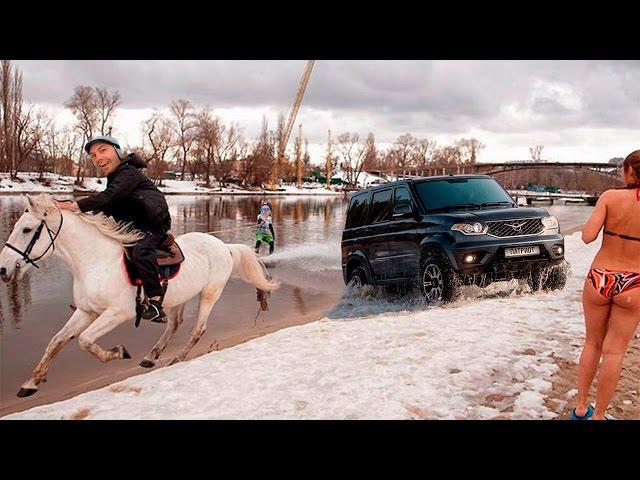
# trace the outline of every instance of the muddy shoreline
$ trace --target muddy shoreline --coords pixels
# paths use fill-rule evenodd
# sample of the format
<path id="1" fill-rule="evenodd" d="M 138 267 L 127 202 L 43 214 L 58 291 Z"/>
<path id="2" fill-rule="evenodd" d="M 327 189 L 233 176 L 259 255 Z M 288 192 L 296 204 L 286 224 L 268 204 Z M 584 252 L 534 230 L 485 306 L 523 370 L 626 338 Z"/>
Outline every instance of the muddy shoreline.
<path id="1" fill-rule="evenodd" d="M 118 369 L 105 373 L 100 371 L 103 364 L 93 360 L 88 352 L 79 352 L 86 356 L 86 362 L 92 362 L 97 378 L 79 382 L 73 371 L 55 372 L 57 377 L 55 384 L 44 382 L 34 396 L 26 398 L 17 398 L 14 391 L 12 398 L 7 399 L 6 394 L 0 408 L 0 417 L 11 413 L 23 411 L 36 406 L 61 401 L 92 390 L 98 389 L 131 377 L 149 372 L 167 365 L 171 359 L 183 346 L 183 341 L 176 337 L 167 347 L 157 364 L 151 369 L 139 367 L 138 363 L 142 360 L 143 351 L 138 351 L 128 360 L 120 360 L 116 362 L 127 362 L 126 366 L 121 363 L 117 365 Z M 312 322 L 322 318 L 324 314 L 337 301 L 338 295 L 320 304 L 307 308 L 303 315 L 291 308 L 287 314 L 275 320 L 267 317 L 270 312 L 262 312 L 257 316 L 255 328 L 250 326 L 233 331 L 227 331 L 222 335 L 205 335 L 187 357 L 187 361 L 213 351 L 230 348 L 282 329 Z M 159 337 L 163 326 L 143 324 L 141 327 L 155 330 Z M 182 325 L 182 335 L 190 331 L 190 326 Z M 269 309 L 273 309 L 275 305 L 271 304 Z M 52 369 L 56 368 L 55 361 Z"/>

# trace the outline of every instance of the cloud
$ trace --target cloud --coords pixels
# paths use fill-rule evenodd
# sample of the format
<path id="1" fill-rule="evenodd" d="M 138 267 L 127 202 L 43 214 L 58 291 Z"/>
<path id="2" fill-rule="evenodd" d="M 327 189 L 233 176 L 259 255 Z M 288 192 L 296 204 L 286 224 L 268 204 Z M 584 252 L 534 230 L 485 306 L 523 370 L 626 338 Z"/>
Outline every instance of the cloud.
<path id="1" fill-rule="evenodd" d="M 336 132 L 353 131 L 365 135 L 371 130 L 379 141 L 390 142 L 400 134 L 410 132 L 419 137 L 460 136 L 475 130 L 502 138 L 535 132 L 554 134 L 564 130 L 586 129 L 603 132 L 607 129 L 638 129 L 640 124 L 640 61 L 412 61 L 408 60 L 346 61 L 321 60 L 316 62 L 297 122 L 304 124 L 305 134 L 314 143 L 324 143 L 329 127 Z M 71 96 L 74 86 L 82 84 L 101 86 L 120 91 L 124 101 L 121 109 L 136 111 L 167 107 L 172 100 L 184 97 L 197 105 L 211 104 L 224 118 L 235 119 L 253 136 L 265 114 L 273 126 L 278 112 L 287 112 L 293 99 L 305 61 L 53 61 L 16 61 L 24 74 L 24 97 L 31 102 L 62 105 Z"/>

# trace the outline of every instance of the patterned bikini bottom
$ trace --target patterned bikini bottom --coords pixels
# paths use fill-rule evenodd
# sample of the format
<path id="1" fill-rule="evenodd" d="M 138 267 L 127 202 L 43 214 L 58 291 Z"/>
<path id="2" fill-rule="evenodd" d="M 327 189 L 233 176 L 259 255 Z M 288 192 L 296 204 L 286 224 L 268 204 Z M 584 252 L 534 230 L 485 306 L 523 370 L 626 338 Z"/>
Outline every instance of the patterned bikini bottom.
<path id="1" fill-rule="evenodd" d="M 587 278 L 594 287 L 601 295 L 610 300 L 615 296 L 628 290 L 635 288 L 640 287 L 640 273 L 624 271 L 617 271 L 605 269 L 596 269 L 594 268 L 589 271 Z"/>

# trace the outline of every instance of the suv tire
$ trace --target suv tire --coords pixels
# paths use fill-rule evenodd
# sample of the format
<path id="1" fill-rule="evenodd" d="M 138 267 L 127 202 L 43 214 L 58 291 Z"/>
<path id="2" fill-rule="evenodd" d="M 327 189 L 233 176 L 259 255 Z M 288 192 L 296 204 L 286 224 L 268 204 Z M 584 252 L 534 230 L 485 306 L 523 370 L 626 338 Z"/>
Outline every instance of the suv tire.
<path id="1" fill-rule="evenodd" d="M 354 288 L 359 288 L 368 283 L 366 274 L 365 270 L 361 267 L 356 267 L 351 273 L 349 279 L 348 284 L 353 284 Z"/>
<path id="2" fill-rule="evenodd" d="M 439 255 L 429 254 L 423 259 L 420 271 L 419 284 L 421 293 L 429 303 L 446 302 L 454 300 L 458 295 L 460 291 L 460 282 L 457 274 L 451 267 L 448 261 L 442 259 Z"/>
<path id="3" fill-rule="evenodd" d="M 565 287 L 567 278 L 567 268 L 566 263 L 543 270 L 534 270 L 527 276 L 526 281 L 533 292 L 544 291 L 550 291 L 562 289 Z"/>

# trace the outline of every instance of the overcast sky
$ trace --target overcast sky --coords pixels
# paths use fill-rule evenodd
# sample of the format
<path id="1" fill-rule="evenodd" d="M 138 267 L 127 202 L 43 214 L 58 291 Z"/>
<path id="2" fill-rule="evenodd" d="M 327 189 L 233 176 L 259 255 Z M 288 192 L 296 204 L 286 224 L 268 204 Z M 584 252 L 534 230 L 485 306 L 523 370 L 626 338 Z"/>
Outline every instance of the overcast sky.
<path id="1" fill-rule="evenodd" d="M 529 146 L 544 144 L 543 158 L 562 161 L 606 161 L 613 157 L 623 157 L 640 146 L 640 62 L 636 61 L 340 61 L 322 60 L 316 62 L 297 120 L 311 145 L 312 162 L 319 162 L 325 150 L 328 128 L 336 134 L 349 131 L 365 136 L 372 131 L 379 143 L 390 143 L 401 134 L 410 133 L 419 138 L 433 138 L 443 145 L 461 137 L 476 137 L 486 145 L 478 161 L 498 161 L 529 158 Z M 154 109 L 166 109 L 172 100 L 184 98 L 198 106 L 210 104 L 222 119 L 238 123 L 248 138 L 257 135 L 264 114 L 274 127 L 278 112 L 288 111 L 293 99 L 306 61 L 15 61 L 23 73 L 24 99 L 54 112 L 60 124 L 73 122 L 73 117 L 63 106 L 77 84 L 101 86 L 121 92 L 123 103 L 117 114 L 114 133 L 124 145 L 141 144 L 139 125 Z"/>

